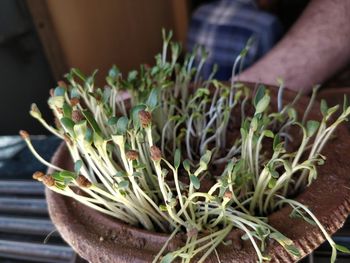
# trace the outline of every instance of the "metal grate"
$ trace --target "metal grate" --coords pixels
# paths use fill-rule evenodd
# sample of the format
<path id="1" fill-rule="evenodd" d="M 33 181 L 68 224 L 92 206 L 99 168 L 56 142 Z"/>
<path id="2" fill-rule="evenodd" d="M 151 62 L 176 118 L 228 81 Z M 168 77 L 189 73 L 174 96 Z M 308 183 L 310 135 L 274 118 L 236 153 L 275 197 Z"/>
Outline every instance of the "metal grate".
<path id="1" fill-rule="evenodd" d="M 55 229 L 48 216 L 44 193 L 44 187 L 40 183 L 24 180 L 2 180 L 0 183 L 0 262 L 5 263 L 25 263 L 29 262 L 60 263 L 71 263 L 84 262 L 75 253 L 59 236 L 57 232 L 52 233 L 46 244 L 44 242 L 45 238 Z"/>
<path id="2" fill-rule="evenodd" d="M 74 252 L 59 236 L 56 231 L 51 235 L 47 244 L 44 244 L 45 237 L 54 231 L 55 229 L 48 216 L 44 193 L 44 189 L 43 185 L 32 181 L 24 180 L 0 180 L 0 263 L 28 263 L 32 262 L 57 263 L 81 263 L 85 261 L 78 257 Z M 325 243 L 318 248 L 313 254 L 301 261 L 303 263 L 318 263 L 329 262 L 331 251 L 329 246 Z M 334 240 L 340 244 L 350 248 L 350 220 L 348 220 L 343 228 L 334 235 Z M 350 262 L 350 256 L 340 253 L 338 257 L 337 263 L 345 263 Z"/>

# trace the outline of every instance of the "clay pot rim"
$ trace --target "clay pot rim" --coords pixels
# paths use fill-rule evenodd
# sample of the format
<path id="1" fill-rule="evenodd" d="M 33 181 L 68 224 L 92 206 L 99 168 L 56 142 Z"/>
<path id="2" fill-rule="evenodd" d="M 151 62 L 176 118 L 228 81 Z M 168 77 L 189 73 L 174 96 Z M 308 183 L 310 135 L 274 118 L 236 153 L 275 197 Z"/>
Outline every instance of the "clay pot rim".
<path id="1" fill-rule="evenodd" d="M 69 211 L 69 204 L 73 203 L 69 198 L 59 195 L 47 189 L 46 192 L 50 215 L 65 240 L 80 254 L 84 257 L 91 260 L 92 255 L 83 250 L 75 241 L 74 235 L 78 235 L 80 239 L 86 240 L 88 247 L 103 249 L 96 243 L 96 240 L 88 240 L 89 234 L 82 232 L 76 232 L 66 224 L 61 225 L 64 219 L 56 214 L 61 210 Z M 350 211 L 350 191 L 342 191 L 339 188 L 337 192 L 332 195 L 344 197 L 337 203 L 336 207 L 331 206 L 331 214 L 325 219 L 326 214 L 319 218 L 320 222 L 325 225 L 328 232 L 332 234 L 341 227 Z M 296 228 L 302 229 L 306 232 L 310 231 L 310 235 L 299 238 L 293 236 L 288 236 L 294 240 L 301 250 L 303 257 L 309 253 L 323 242 L 324 238 L 318 229 L 314 229 L 303 221 L 296 224 Z M 105 215 L 99 214 L 98 219 L 104 218 L 105 223 L 117 228 L 127 229 L 128 233 L 136 234 L 151 239 L 158 239 L 155 246 L 160 243 L 164 243 L 168 238 L 169 234 L 153 232 L 126 224 L 114 218 Z M 321 192 L 317 188 L 319 187 L 330 190 L 327 181 L 327 173 L 322 166 L 319 170 L 319 178 L 308 188 L 293 199 L 308 204 L 308 200 L 316 194 L 314 193 Z M 293 262 L 297 259 L 291 256 L 278 245 L 274 245 L 268 248 L 268 252 L 272 253 L 273 259 L 277 262 Z M 290 207 L 283 207 L 283 208 L 269 215 L 269 222 L 273 222 L 272 225 L 278 229 L 283 228 L 283 222 L 274 222 L 272 221 L 282 214 L 288 223 Z M 341 144 L 350 147 L 349 141 L 350 137 L 345 127 L 339 127 L 343 135 L 342 139 L 347 139 Z M 57 159 L 61 157 L 64 146 L 61 145 L 53 158 L 53 162 L 57 162 Z M 341 177 L 337 175 L 334 179 L 340 181 L 350 180 L 349 175 L 343 173 Z M 346 160 L 344 150 L 338 157 L 339 162 Z M 252 262 L 246 259 L 247 254 L 245 254 L 244 259 L 236 262 Z M 316 209 L 320 203 L 312 204 L 312 202 L 309 206 Z M 293 92 L 285 90 L 285 94 L 294 95 Z M 350 169 L 349 165 L 343 162 L 346 170 Z M 303 105 L 307 102 L 307 98 L 302 98 Z M 107 248 L 104 253 L 112 252 Z M 128 262 L 127 260 L 123 261 L 121 256 L 120 262 Z M 140 256 L 136 259 L 141 260 L 143 256 Z M 329 168 L 330 164 L 326 162 L 326 166 Z M 65 216 L 73 217 L 69 213 Z M 329 158 L 335 161 L 338 158 Z M 247 252 L 252 260 L 252 255 Z M 274 223 L 279 224 L 278 228 Z M 152 254 L 155 251 L 148 251 Z M 139 252 L 134 251 L 135 255 Z M 126 251 L 131 248 L 125 248 Z M 106 261 L 97 261 L 101 263 Z M 90 208 L 83 207 L 87 210 Z M 144 259 L 148 257 L 144 256 Z"/>

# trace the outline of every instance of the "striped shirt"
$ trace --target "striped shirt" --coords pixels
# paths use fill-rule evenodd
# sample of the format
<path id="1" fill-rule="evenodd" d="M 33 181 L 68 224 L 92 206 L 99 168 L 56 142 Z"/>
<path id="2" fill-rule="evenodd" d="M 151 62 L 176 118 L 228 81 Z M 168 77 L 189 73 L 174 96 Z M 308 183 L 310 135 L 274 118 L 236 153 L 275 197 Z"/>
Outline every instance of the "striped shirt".
<path id="1" fill-rule="evenodd" d="M 231 76 L 232 66 L 235 59 L 245 46 L 249 38 L 254 37 L 254 42 L 250 49 L 245 59 L 243 69 L 251 65 L 272 48 L 282 35 L 282 25 L 276 16 L 263 11 L 258 10 L 254 1 L 240 0 L 222 0 L 220 1 L 214 1 L 200 6 L 194 13 L 191 20 L 187 38 L 187 47 L 190 52 L 197 45 L 203 46 L 209 53 L 207 61 L 201 72 L 202 77 L 208 78 L 212 70 L 214 64 L 218 64 L 219 69 L 215 77 L 220 80 L 228 80 Z"/>

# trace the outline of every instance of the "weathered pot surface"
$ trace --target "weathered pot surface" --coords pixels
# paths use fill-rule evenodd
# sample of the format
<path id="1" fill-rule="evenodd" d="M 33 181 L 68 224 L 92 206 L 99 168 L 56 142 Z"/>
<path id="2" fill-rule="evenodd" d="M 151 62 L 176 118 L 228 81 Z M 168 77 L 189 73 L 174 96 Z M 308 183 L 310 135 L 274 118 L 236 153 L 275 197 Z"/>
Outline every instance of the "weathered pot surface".
<path id="1" fill-rule="evenodd" d="M 92 263 L 135 262 L 151 262 L 168 238 L 166 234 L 154 233 L 131 226 L 93 210 L 68 197 L 46 190 L 46 195 L 50 216 L 62 236 L 75 250 L 78 254 Z M 328 144 L 323 152 L 327 157 L 326 164 L 318 168 L 318 178 L 314 183 L 294 199 L 309 207 L 331 235 L 343 225 L 350 211 L 350 166 L 348 150 L 350 146 L 350 136 L 344 124 L 337 129 L 337 138 Z M 293 219 L 289 217 L 291 207 L 285 207 L 267 217 L 270 224 L 282 233 L 293 240 L 300 250 L 302 257 L 307 255 L 324 242 L 325 238 L 319 229 L 300 219 Z M 240 246 L 235 241 L 230 245 L 220 245 L 217 250 L 220 256 L 221 262 L 249 263 L 256 262 L 257 258 L 255 251 L 249 241 L 242 241 Z M 286 263 L 295 262 L 300 260 L 291 256 L 276 242 L 269 242 L 266 254 L 272 257 L 271 262 L 281 262 Z M 68 169 L 72 169 L 72 163 L 67 149 L 63 143 L 55 154 L 52 160 L 55 165 Z M 173 249 L 183 242 L 180 235 L 170 242 L 169 249 Z M 295 93 L 286 90 L 283 95 L 287 100 L 295 97 Z M 302 98 L 298 106 L 299 109 L 305 108 L 308 98 Z M 214 254 L 206 262 L 218 262 Z M 318 115 L 318 108 L 313 111 L 314 116 Z M 237 236 L 234 232 L 231 236 Z M 271 93 L 276 93 L 273 89 Z"/>

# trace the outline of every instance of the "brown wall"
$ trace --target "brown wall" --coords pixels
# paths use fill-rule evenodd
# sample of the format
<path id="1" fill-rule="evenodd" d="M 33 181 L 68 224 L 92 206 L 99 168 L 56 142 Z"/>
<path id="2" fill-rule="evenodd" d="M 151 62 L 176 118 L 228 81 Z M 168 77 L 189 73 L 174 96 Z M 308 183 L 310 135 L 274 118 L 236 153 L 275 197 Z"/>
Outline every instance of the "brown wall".
<path id="1" fill-rule="evenodd" d="M 91 72 L 97 67 L 100 71 L 100 79 L 114 63 L 124 72 L 137 68 L 140 63 L 152 63 L 155 54 L 161 50 L 161 28 L 175 29 L 175 37 L 182 39 L 185 37 L 185 28 L 187 24 L 186 0 L 46 0 L 47 8 L 66 63 L 70 67 L 79 67 L 85 72 Z"/>

